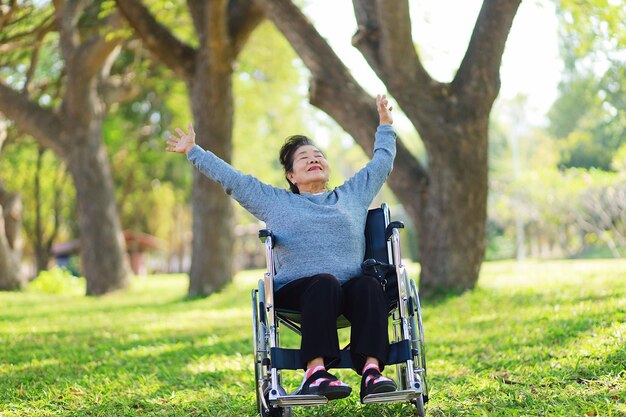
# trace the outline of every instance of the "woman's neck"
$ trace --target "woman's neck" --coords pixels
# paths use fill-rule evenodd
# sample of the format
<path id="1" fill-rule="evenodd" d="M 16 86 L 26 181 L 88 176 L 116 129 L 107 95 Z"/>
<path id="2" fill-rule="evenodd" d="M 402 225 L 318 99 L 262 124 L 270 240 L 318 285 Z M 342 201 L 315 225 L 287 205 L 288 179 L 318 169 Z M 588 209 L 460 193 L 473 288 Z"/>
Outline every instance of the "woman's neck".
<path id="1" fill-rule="evenodd" d="M 301 186 L 298 187 L 300 194 L 318 194 L 327 191 L 326 181 L 322 183 L 315 183 L 305 184 Z"/>

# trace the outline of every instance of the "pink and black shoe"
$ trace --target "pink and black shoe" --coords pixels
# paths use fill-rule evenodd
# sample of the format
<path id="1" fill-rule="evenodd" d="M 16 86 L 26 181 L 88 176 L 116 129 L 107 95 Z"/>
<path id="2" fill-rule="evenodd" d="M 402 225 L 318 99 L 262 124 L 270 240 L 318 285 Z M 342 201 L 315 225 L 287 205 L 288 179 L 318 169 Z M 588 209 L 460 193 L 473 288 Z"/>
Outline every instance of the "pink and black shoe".
<path id="1" fill-rule="evenodd" d="M 376 365 L 370 364 L 365 367 L 363 371 L 361 383 L 360 397 L 362 403 L 365 396 L 372 394 L 384 393 L 389 392 L 393 392 L 397 390 L 397 384 L 392 380 L 383 376 Z"/>
<path id="2" fill-rule="evenodd" d="M 350 395 L 353 388 L 342 382 L 335 376 L 327 372 L 323 366 L 319 366 L 311 370 L 307 370 L 306 378 L 299 390 L 298 395 L 319 395 L 324 396 L 329 400 L 334 400 L 344 398 Z"/>

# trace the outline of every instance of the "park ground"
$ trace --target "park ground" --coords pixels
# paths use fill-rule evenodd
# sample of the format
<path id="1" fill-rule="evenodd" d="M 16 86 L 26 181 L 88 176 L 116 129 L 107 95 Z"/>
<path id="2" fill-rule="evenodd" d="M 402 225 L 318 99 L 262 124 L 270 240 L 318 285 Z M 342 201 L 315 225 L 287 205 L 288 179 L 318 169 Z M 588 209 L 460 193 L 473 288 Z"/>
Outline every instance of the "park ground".
<path id="1" fill-rule="evenodd" d="M 129 290 L 97 298 L 81 296 L 80 284 L 67 286 L 54 295 L 41 288 L 18 293 L 0 293 L 0 416 L 255 416 L 256 412 L 253 375 L 250 293 L 262 271 L 245 271 L 237 274 L 232 285 L 206 299 L 186 299 L 187 280 L 183 275 L 135 277 Z M 428 416 L 626 416 L 626 260 L 577 260 L 515 263 L 511 261 L 485 263 L 476 290 L 436 300 L 422 299 L 431 401 L 427 405 Z M 358 401 L 358 378 L 350 371 L 338 373 L 356 389 L 351 397 L 319 407 L 294 409 L 294 416 L 411 416 L 413 407 L 403 404 L 362 406 Z M 299 385 L 301 374 L 294 372 L 284 374 L 288 389 Z M 282 339 L 286 346 L 297 346 L 297 339 L 284 330 Z M 411 266 L 413 277 L 418 267 Z"/>

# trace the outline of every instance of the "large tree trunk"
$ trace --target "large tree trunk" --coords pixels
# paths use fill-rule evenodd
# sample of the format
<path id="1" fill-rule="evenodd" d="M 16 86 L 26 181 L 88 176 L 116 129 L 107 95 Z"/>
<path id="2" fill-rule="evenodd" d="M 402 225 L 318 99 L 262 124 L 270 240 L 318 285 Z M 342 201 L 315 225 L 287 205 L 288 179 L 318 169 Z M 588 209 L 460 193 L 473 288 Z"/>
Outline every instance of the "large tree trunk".
<path id="1" fill-rule="evenodd" d="M 97 93 L 97 86 L 101 71 L 107 62 L 117 51 L 119 39 L 106 40 L 107 33 L 92 32 L 90 36 L 81 36 L 78 21 L 88 2 L 71 2 L 55 1 L 55 15 L 59 33 L 60 45 L 65 65 L 66 81 L 63 91 L 63 103 L 57 111 L 43 108 L 23 94 L 0 83 L 0 109 L 22 131 L 33 136 L 43 146 L 51 150 L 66 163 L 73 179 L 76 189 L 80 230 L 82 269 L 87 281 L 87 294 L 98 295 L 126 286 L 128 270 L 125 247 L 115 202 L 112 181 L 102 137 L 102 121 L 105 108 Z M 108 23 L 115 27 L 117 15 L 110 15 Z"/>
<path id="2" fill-rule="evenodd" d="M 25 277 L 21 272 L 21 241 L 20 237 L 21 225 L 21 214 L 22 208 L 20 194 L 8 192 L 0 181 L 0 291 L 21 289 L 25 284 Z M 0 114 L 0 156 L 7 136 L 6 126 L 4 123 L 4 118 Z"/>
<path id="3" fill-rule="evenodd" d="M 428 169 L 424 168 L 399 139 L 397 159 L 388 183 L 417 226 L 422 268 L 419 290 L 426 293 L 472 289 L 477 281 L 486 245 L 488 124 L 490 110 L 499 90 L 499 68 L 505 43 L 520 0 L 485 0 L 464 59 L 452 83 L 441 83 L 432 79 L 422 65 L 413 44 L 408 0 L 390 2 L 383 0 L 353 0 L 358 26 L 353 42 L 386 86 L 421 136 L 428 154 Z M 266 14 L 286 37 L 312 73 L 310 102 L 333 117 L 371 155 L 372 138 L 377 122 L 373 108 L 374 99 L 361 88 L 326 42 L 291 0 L 257 0 Z"/>
<path id="4" fill-rule="evenodd" d="M 214 1 L 212 10 L 204 11 L 202 7 L 191 8 L 193 14 L 205 12 L 206 20 L 197 24 L 197 30 L 208 24 L 210 28 L 206 37 L 201 36 L 201 51 L 196 56 L 195 73 L 189 85 L 191 104 L 198 135 L 197 143 L 205 149 L 210 150 L 225 161 L 230 162 L 232 153 L 233 100 L 232 91 L 232 53 L 229 49 L 225 10 L 220 10 Z M 234 234 L 233 210 L 230 198 L 218 184 L 194 170 L 192 195 L 193 219 L 192 262 L 190 272 L 189 297 L 204 296 L 220 289 L 232 280 L 232 254 Z"/>
<path id="5" fill-rule="evenodd" d="M 116 4 L 152 53 L 185 81 L 188 87 L 198 145 L 213 152 L 227 162 L 231 161 L 233 112 L 232 81 L 232 67 L 235 59 L 251 33 L 263 17 L 259 8 L 251 0 L 215 0 L 208 2 L 201 0 L 189 0 L 188 6 L 193 20 L 199 46 L 195 49 L 182 43 L 164 26 L 159 24 L 139 0 L 118 0 Z M 194 170 L 192 197 L 193 219 L 192 261 L 190 272 L 189 297 L 207 296 L 232 280 L 233 214 L 232 203 L 221 187 Z"/>
<path id="6" fill-rule="evenodd" d="M 81 269 L 87 276 L 87 295 L 101 295 L 127 286 L 128 268 L 124 241 L 114 196 L 114 191 L 106 151 L 100 137 L 101 124 L 96 122 L 88 138 L 76 138 L 71 140 L 76 144 L 65 159 L 76 190 L 77 212 L 80 231 L 80 248 Z"/>
<path id="7" fill-rule="evenodd" d="M 108 41 L 101 34 L 80 43 L 77 23 L 81 10 L 75 4 L 63 3 L 57 9 L 57 17 L 59 21 L 60 43 L 67 69 L 67 84 L 64 103 L 63 143 L 67 146 L 61 156 L 65 161 L 76 189 L 77 211 L 80 230 L 81 253 L 81 268 L 87 278 L 87 295 L 100 295 L 126 287 L 129 268 L 126 252 L 126 247 L 121 228 L 113 188 L 113 183 L 102 135 L 105 107 L 97 89 L 100 78 L 107 75 L 105 69 L 118 52 L 120 39 Z M 108 23 L 115 28 L 122 19 L 112 14 Z"/>
<path id="8" fill-rule="evenodd" d="M 416 223 L 418 231 L 421 260 L 420 291 L 429 294 L 443 290 L 456 292 L 473 288 L 478 277 L 486 246 L 487 190 L 487 120 L 467 120 L 462 122 L 453 122 L 436 132 L 432 132 L 431 138 L 436 145 L 428 148 L 429 162 L 429 179 L 428 192 L 423 195 Z"/>
<path id="9" fill-rule="evenodd" d="M 19 235 L 20 231 L 21 207 L 21 201 L 19 194 L 7 192 L 0 182 L 0 290 L 5 291 L 18 290 L 24 287 L 26 283 L 25 277 L 21 272 L 21 244 Z"/>
<path id="10" fill-rule="evenodd" d="M 60 191 L 61 188 L 59 184 L 54 184 L 55 192 L 53 209 L 54 215 L 54 220 L 51 232 L 47 236 L 45 232 L 46 228 L 42 211 L 43 206 L 41 180 L 43 173 L 43 159 L 46 149 L 39 146 L 36 164 L 34 185 L 35 215 L 35 224 L 34 229 L 31 233 L 33 237 L 32 242 L 35 259 L 36 275 L 47 269 L 51 254 L 52 245 L 57 235 L 59 227 L 59 203 L 61 198 Z"/>

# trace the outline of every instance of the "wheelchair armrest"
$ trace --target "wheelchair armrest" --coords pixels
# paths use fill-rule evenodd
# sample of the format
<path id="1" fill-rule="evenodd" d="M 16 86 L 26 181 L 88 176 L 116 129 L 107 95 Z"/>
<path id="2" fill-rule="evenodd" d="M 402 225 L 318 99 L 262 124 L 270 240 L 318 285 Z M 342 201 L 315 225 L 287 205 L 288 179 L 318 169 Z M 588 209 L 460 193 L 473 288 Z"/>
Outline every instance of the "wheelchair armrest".
<path id="1" fill-rule="evenodd" d="M 270 237 L 272 240 L 272 248 L 274 247 L 275 243 L 275 238 L 272 231 L 269 229 L 262 229 L 258 231 L 259 239 L 260 239 L 262 243 L 265 243 L 267 238 Z"/>
<path id="2" fill-rule="evenodd" d="M 396 229 L 404 228 L 405 227 L 403 222 L 399 221 L 394 221 L 389 224 L 386 228 L 385 233 L 385 240 L 389 240 L 393 233 L 393 230 Z"/>

